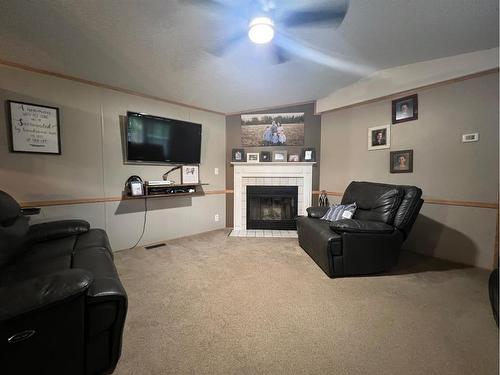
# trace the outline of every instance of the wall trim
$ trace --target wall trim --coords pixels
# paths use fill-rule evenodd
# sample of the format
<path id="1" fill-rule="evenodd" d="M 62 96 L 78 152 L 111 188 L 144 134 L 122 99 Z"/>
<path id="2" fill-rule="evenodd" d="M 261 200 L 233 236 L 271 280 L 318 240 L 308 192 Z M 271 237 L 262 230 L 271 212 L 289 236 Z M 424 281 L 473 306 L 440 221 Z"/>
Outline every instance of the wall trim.
<path id="1" fill-rule="evenodd" d="M 18 69 L 54 77 L 92 86 L 110 90 L 126 94 L 154 100 L 191 109 L 212 113 L 225 116 L 225 113 L 191 105 L 182 103 L 156 96 L 139 92 L 137 91 L 111 85 L 66 74 L 34 67 L 28 65 L 22 64 L 7 60 L 0 59 L 0 65 L 3 65 Z"/>
<path id="2" fill-rule="evenodd" d="M 314 104 L 315 107 L 316 108 L 316 100 L 308 100 L 310 101 L 299 102 L 274 106 L 264 107 L 249 109 L 242 111 L 234 112 L 230 112 L 225 114 L 226 116 L 237 115 L 248 114 L 252 114 L 256 112 L 271 111 L 280 109 L 288 107 L 305 105 Z M 318 115 L 318 114 L 314 108 L 314 115 Z"/>
<path id="3" fill-rule="evenodd" d="M 391 100 L 414 93 L 417 91 L 425 90 L 446 85 L 463 81 L 484 76 L 491 74 L 499 73 L 499 68 L 495 68 L 461 76 L 425 85 L 419 86 L 409 90 L 406 90 L 383 96 L 382 96 L 367 100 L 358 102 L 344 106 L 332 109 L 319 112 L 316 110 L 317 106 L 316 104 L 315 108 L 315 115 L 321 115 L 359 106 L 386 100 Z"/>
<path id="4" fill-rule="evenodd" d="M 439 199 L 428 197 L 423 197 L 425 204 L 430 204 L 452 206 L 471 207 L 493 209 L 499 209 L 499 202 L 486 202 L 476 201 L 454 200 Z M 326 194 L 331 196 L 342 197 L 343 193 L 340 192 L 326 191 Z M 319 195 L 321 191 L 313 191 L 313 195 Z"/>
<path id="5" fill-rule="evenodd" d="M 21 202 L 20 205 L 22 208 L 66 205 L 87 204 L 113 202 L 127 200 L 127 197 L 117 196 L 112 197 L 101 197 L 91 198 L 71 199 L 57 200 L 31 201 Z M 425 204 L 430 204 L 450 206 L 471 207 L 491 209 L 499 209 L 499 202 L 466 201 L 462 200 L 451 200 L 439 199 L 427 197 L 423 197 Z M 205 191 L 203 195 L 223 195 L 234 194 L 234 190 L 230 189 L 218 190 Z M 342 192 L 326 191 L 327 195 L 339 197 L 343 196 Z M 313 191 L 311 195 L 319 195 L 321 191 Z"/>

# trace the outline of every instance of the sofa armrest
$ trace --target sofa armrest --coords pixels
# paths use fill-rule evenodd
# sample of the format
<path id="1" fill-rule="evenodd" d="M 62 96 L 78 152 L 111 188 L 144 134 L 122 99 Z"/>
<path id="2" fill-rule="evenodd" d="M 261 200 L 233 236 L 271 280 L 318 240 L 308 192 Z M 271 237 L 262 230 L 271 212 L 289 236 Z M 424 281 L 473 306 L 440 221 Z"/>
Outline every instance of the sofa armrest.
<path id="1" fill-rule="evenodd" d="M 330 224 L 330 228 L 337 233 L 363 233 L 382 234 L 391 233 L 394 231 L 394 227 L 390 225 L 381 222 L 360 220 L 352 219 L 344 219 L 335 221 Z"/>
<path id="2" fill-rule="evenodd" d="M 306 209 L 308 214 L 308 217 L 315 218 L 320 218 L 324 216 L 329 209 L 331 207 L 325 206 L 314 206 Z"/>
<path id="3" fill-rule="evenodd" d="M 31 225 L 29 229 L 28 236 L 29 242 L 33 243 L 56 239 L 73 235 L 88 232 L 90 228 L 90 224 L 86 221 L 82 220 L 63 220 L 59 221 L 56 221 Z"/>
<path id="4" fill-rule="evenodd" d="M 5 321 L 23 314 L 40 309 L 56 303 L 61 303 L 75 296 L 86 292 L 93 280 L 93 276 L 90 272 L 80 269 L 70 269 L 27 280 L 11 285 L 0 287 L 0 322 Z"/>

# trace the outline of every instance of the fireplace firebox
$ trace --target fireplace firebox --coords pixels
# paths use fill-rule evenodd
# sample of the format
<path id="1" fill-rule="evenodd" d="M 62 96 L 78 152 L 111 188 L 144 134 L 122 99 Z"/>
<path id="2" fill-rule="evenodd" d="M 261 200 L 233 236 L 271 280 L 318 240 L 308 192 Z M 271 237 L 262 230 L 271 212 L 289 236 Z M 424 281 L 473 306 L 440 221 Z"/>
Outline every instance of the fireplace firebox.
<path id="1" fill-rule="evenodd" d="M 298 186 L 247 186 L 247 229 L 263 229 L 292 230 L 296 229 L 295 219 L 297 215 Z"/>

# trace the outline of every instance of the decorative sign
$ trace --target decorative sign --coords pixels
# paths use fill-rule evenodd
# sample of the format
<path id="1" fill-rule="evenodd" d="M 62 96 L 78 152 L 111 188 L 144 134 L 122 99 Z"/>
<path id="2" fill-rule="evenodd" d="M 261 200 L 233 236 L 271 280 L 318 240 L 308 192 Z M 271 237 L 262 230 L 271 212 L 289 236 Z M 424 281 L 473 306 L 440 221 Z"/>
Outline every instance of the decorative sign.
<path id="1" fill-rule="evenodd" d="M 60 139 L 59 116 L 59 108 L 37 105 L 28 103 L 9 101 L 11 132 L 11 144 L 13 152 L 41 153 L 52 154 L 61 154 Z"/>

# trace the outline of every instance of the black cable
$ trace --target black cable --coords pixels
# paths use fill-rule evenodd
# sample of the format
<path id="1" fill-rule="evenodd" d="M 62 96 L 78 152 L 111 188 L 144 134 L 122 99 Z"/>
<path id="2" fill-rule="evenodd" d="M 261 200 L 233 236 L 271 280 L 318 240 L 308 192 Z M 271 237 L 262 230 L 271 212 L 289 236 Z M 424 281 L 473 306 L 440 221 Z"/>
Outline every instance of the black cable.
<path id="1" fill-rule="evenodd" d="M 139 238 L 135 244 L 131 247 L 128 249 L 132 249 L 136 247 L 143 237 L 145 231 L 147 219 L 147 199 L 148 198 L 144 197 L 144 216 L 142 232 Z"/>
<path id="2" fill-rule="evenodd" d="M 166 180 L 169 173 L 173 172 L 173 171 L 181 168 L 183 166 L 181 165 L 177 166 L 176 166 L 170 169 L 170 170 L 163 174 L 162 178 L 164 179 L 162 180 Z"/>

